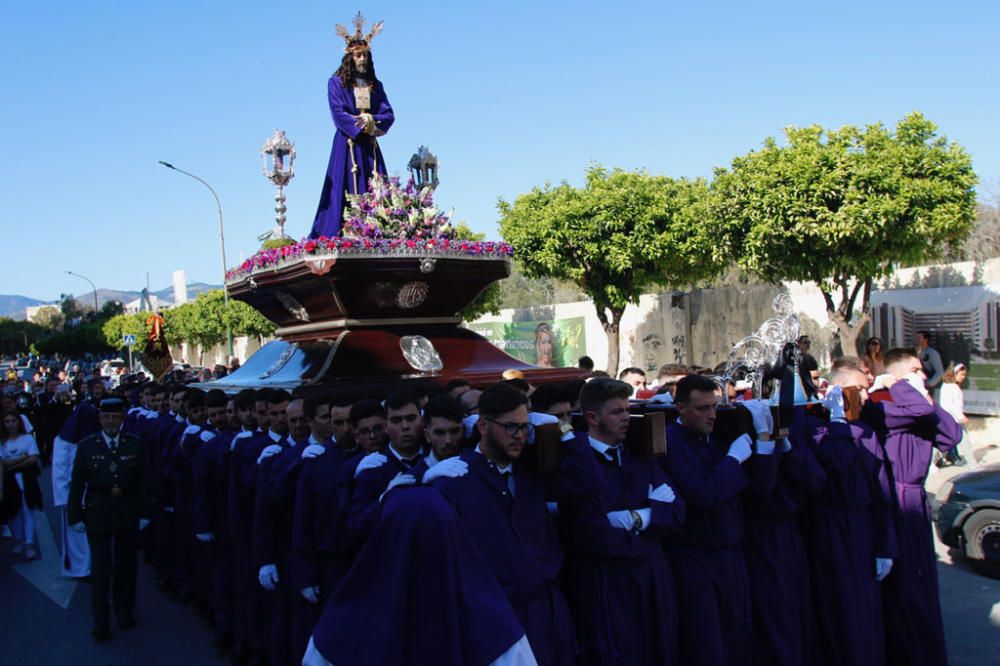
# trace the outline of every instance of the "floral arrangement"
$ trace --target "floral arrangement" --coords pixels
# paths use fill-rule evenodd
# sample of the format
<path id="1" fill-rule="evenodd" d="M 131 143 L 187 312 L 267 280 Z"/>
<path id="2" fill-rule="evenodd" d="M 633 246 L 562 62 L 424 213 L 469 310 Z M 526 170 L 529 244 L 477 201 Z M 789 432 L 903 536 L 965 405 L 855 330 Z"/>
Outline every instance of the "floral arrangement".
<path id="1" fill-rule="evenodd" d="M 488 258 L 505 258 L 513 256 L 513 246 L 503 242 L 451 239 L 425 239 L 379 238 L 321 237 L 316 239 L 304 239 L 298 242 L 280 247 L 262 250 L 243 262 L 240 266 L 227 272 L 227 281 L 240 279 L 260 269 L 275 268 L 282 264 L 299 258 L 335 254 L 341 256 L 347 255 L 368 256 L 423 256 L 429 253 Z"/>
<path id="2" fill-rule="evenodd" d="M 401 186 L 399 177 L 394 176 L 387 179 L 376 171 L 368 184 L 368 191 L 357 195 L 347 195 L 347 204 L 344 211 L 343 236 L 376 239 L 382 238 L 423 239 L 453 239 L 454 233 L 451 223 L 451 213 L 445 213 L 434 207 L 432 187 L 425 187 L 417 191 L 413 177 L 408 178 L 405 187 Z"/>
<path id="3" fill-rule="evenodd" d="M 376 172 L 369 184 L 369 191 L 360 195 L 349 195 L 342 232 L 343 236 L 306 239 L 296 242 L 289 239 L 283 244 L 275 243 L 262 249 L 226 274 L 227 281 L 236 280 L 262 269 L 275 268 L 282 264 L 311 256 L 335 255 L 340 256 L 424 256 L 428 254 L 491 258 L 505 258 L 513 256 L 513 246 L 503 242 L 467 240 L 456 238 L 450 215 L 440 211 L 434 206 L 431 187 L 417 189 L 411 177 L 403 188 L 398 177 L 384 178 Z"/>

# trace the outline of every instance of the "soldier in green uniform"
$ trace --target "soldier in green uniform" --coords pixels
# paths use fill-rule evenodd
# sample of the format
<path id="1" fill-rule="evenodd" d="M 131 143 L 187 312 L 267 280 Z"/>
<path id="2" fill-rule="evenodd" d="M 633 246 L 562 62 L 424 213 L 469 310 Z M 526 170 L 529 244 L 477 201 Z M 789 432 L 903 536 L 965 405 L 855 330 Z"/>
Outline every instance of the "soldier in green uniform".
<path id="1" fill-rule="evenodd" d="M 110 610 L 109 597 L 113 589 L 113 605 L 120 627 L 125 630 L 134 626 L 135 594 L 139 532 L 149 523 L 150 503 L 149 484 L 144 467 L 143 445 L 140 439 L 122 431 L 125 403 L 119 398 L 107 398 L 100 403 L 101 431 L 84 439 L 79 443 L 72 473 L 67 510 L 70 527 L 79 532 L 86 531 L 92 555 L 91 582 L 92 590 L 93 636 L 99 643 L 110 639 Z"/>

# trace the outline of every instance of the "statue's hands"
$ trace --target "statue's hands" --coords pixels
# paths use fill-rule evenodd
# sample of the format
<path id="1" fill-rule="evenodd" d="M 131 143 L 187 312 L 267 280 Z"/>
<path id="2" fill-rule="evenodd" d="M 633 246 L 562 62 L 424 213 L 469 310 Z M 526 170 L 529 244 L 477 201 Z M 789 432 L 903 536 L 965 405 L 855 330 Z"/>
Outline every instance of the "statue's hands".
<path id="1" fill-rule="evenodd" d="M 378 130 L 374 118 L 370 113 L 360 113 L 354 125 L 361 128 L 363 132 L 374 136 Z"/>

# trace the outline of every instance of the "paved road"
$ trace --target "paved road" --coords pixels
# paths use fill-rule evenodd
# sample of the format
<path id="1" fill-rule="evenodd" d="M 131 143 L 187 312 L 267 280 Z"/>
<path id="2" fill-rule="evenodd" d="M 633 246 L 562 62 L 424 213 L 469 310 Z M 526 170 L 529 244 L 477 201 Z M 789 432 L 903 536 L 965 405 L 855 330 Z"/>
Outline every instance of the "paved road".
<path id="1" fill-rule="evenodd" d="M 58 575 L 57 541 L 46 530 L 58 525 L 54 511 L 48 509 L 39 527 L 42 532 L 43 561 L 28 564 L 11 554 L 9 539 L 0 542 L 0 662 L 23 666 L 67 664 L 82 664 L 108 666 L 159 665 L 211 666 L 228 664 L 209 647 L 210 633 L 191 610 L 162 596 L 157 589 L 148 566 L 140 564 L 138 587 L 137 627 L 127 632 L 115 631 L 110 643 L 95 645 L 90 637 L 89 585 L 69 583 Z M 951 666 L 981 666 L 1000 663 L 1000 582 L 976 575 L 959 556 L 954 557 L 938 543 L 940 585 Z M 42 485 L 49 494 L 47 469 Z M 935 481 L 939 481 L 947 475 L 942 473 Z"/>

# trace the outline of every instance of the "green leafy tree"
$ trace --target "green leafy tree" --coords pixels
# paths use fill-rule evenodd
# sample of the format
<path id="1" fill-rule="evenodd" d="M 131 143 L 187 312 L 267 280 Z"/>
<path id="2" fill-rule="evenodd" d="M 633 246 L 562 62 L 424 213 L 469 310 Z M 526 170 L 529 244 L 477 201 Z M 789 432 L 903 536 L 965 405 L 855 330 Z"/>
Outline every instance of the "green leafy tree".
<path id="1" fill-rule="evenodd" d="M 546 276 L 570 281 L 593 300 L 596 312 L 609 341 L 608 373 L 616 374 L 619 361 L 619 326 L 627 304 L 636 302 L 644 290 L 656 286 L 686 286 L 714 276 L 725 264 L 712 249 L 716 242 L 701 223 L 707 206 L 707 184 L 701 180 L 673 179 L 641 172 L 609 171 L 596 164 L 587 170 L 585 187 L 575 188 L 566 183 L 538 188 L 518 197 L 512 204 L 502 200 L 497 204 L 501 214 L 500 229 L 504 239 L 515 247 L 515 257 L 529 278 Z"/>
<path id="2" fill-rule="evenodd" d="M 123 335 L 129 334 L 137 336 L 133 352 L 144 352 L 149 332 L 145 322 L 150 313 L 137 313 L 135 314 L 119 314 L 109 319 L 102 324 L 102 331 L 106 344 L 113 349 L 120 349 L 124 348 Z"/>
<path id="3" fill-rule="evenodd" d="M 256 310 L 243 302 L 230 299 L 227 311 L 222 290 L 212 290 L 198 295 L 195 300 L 165 312 L 164 317 L 166 325 L 165 333 L 169 342 L 186 342 L 199 347 L 199 360 L 204 355 L 204 350 L 226 342 L 228 321 L 233 336 L 254 336 L 260 338 L 272 335 L 275 330 L 275 325 L 265 318 Z"/>
<path id="4" fill-rule="evenodd" d="M 53 331 L 61 329 L 67 320 L 60 309 L 54 306 L 45 306 L 38 309 L 32 317 L 31 321 L 45 328 Z"/>
<path id="5" fill-rule="evenodd" d="M 7 318 L 0 318 L 0 353 L 6 355 L 21 354 L 29 352 L 32 346 L 51 332 L 37 323 L 23 321 L 17 321 Z"/>
<path id="6" fill-rule="evenodd" d="M 87 353 L 100 353 L 110 351 L 115 348 L 108 345 L 100 324 L 96 322 L 86 322 L 71 328 L 67 328 L 51 335 L 38 342 L 35 347 L 40 354 L 60 354 L 71 357 L 77 357 Z"/>
<path id="7" fill-rule="evenodd" d="M 914 264 L 936 257 L 951 244 L 961 244 L 974 222 L 976 179 L 970 157 L 960 146 L 936 135 L 937 127 L 917 112 L 903 117 L 893 132 L 878 123 L 861 129 L 851 126 L 829 131 L 816 126 L 786 129 L 786 145 L 769 138 L 761 149 L 736 158 L 728 170 L 718 169 L 713 184 L 713 225 L 719 237 L 719 253 L 738 256 L 739 265 L 761 279 L 777 283 L 784 280 L 811 281 L 824 293 L 828 315 L 835 322 L 845 354 L 857 353 L 857 340 L 868 320 L 869 299 L 872 282 L 891 273 L 895 264 Z"/>
<path id="8" fill-rule="evenodd" d="M 464 321 L 472 321 L 486 314 L 499 314 L 502 304 L 501 282 L 497 281 L 489 285 L 467 306 L 459 314 Z M 485 239 L 485 234 L 475 232 L 462 221 L 453 226 L 455 239 L 478 241 Z"/>

